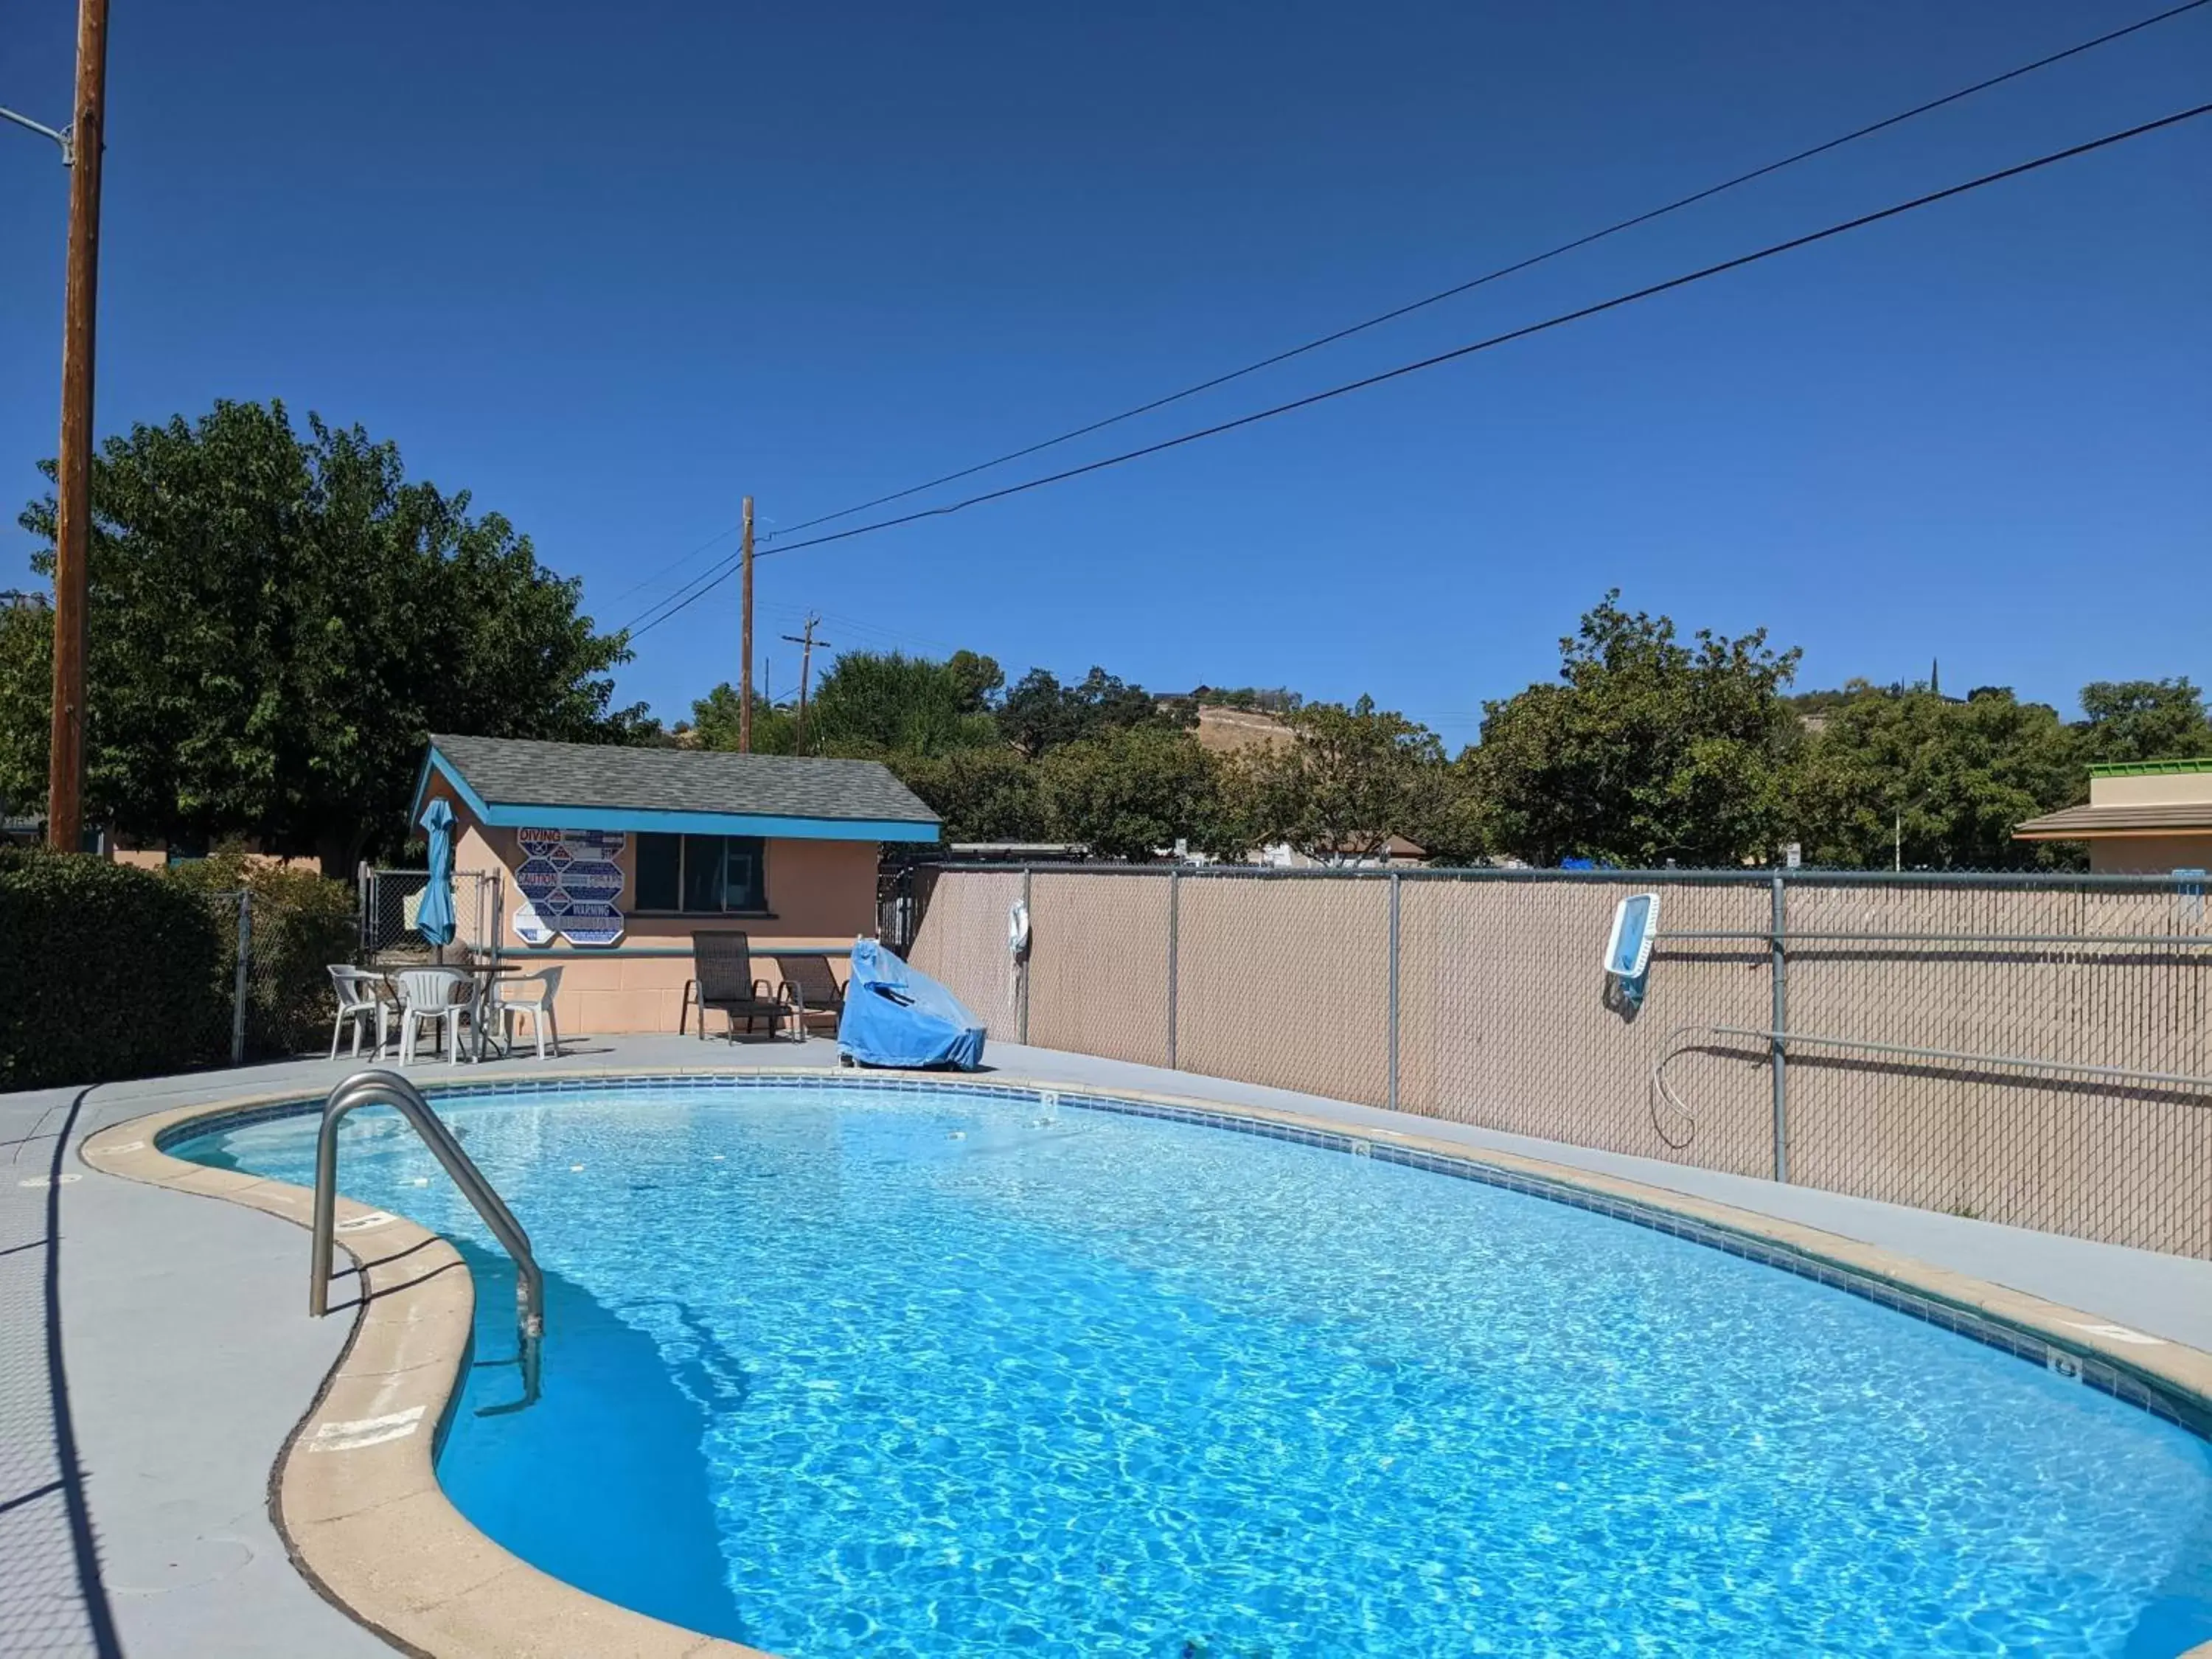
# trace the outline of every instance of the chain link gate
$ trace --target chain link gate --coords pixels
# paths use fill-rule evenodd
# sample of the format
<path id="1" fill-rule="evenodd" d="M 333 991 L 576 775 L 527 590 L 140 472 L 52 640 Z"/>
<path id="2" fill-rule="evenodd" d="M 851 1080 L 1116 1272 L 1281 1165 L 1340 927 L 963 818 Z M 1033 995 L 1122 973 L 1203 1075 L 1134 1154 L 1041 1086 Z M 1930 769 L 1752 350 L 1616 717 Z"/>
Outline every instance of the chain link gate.
<path id="1" fill-rule="evenodd" d="M 360 930 L 357 917 L 345 913 L 298 908 L 270 896 L 247 890 L 209 893 L 205 897 L 224 948 L 222 970 L 229 1001 L 228 1057 L 234 1066 L 255 1058 L 293 1055 L 319 1046 L 330 1024 L 331 1001 L 328 966 L 352 959 Z"/>
<path id="2" fill-rule="evenodd" d="M 430 958 L 436 949 L 421 933 L 415 921 L 429 876 L 426 869 L 374 868 L 364 866 L 359 872 L 361 933 L 359 946 L 364 960 L 400 956 Z M 459 871 L 453 877 L 456 930 L 451 947 L 491 953 L 499 948 L 502 889 L 497 872 Z"/>

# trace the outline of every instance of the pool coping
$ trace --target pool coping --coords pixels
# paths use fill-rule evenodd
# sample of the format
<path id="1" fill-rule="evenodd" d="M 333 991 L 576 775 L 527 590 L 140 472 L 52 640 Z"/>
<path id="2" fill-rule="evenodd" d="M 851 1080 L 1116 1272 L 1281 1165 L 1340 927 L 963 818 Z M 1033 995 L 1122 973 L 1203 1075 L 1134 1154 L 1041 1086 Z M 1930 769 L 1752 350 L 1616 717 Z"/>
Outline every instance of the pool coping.
<path id="1" fill-rule="evenodd" d="M 471 1353 L 475 1289 L 463 1258 L 443 1236 L 340 1195 L 337 1237 L 359 1275 L 353 1328 L 333 1367 L 285 1442 L 269 1477 L 269 1515 L 297 1571 L 332 1605 L 404 1652 L 468 1659 L 533 1659 L 604 1651 L 649 1659 L 772 1659 L 757 1650 L 675 1626 L 603 1600 L 529 1565 L 477 1529 L 444 1496 L 434 1459 Z M 975 1079 L 939 1073 L 632 1066 L 601 1069 L 517 1072 L 492 1083 L 440 1083 L 433 1099 L 689 1082 L 696 1086 L 872 1085 L 1054 1099 L 1068 1106 L 1180 1120 L 1384 1158 L 1608 1214 L 1832 1285 L 2014 1354 L 2212 1438 L 2212 1353 L 1833 1233 L 1667 1188 L 1514 1152 L 1256 1104 L 1006 1076 Z M 164 1109 L 117 1123 L 87 1138 L 79 1154 L 90 1168 L 125 1179 L 240 1205 L 308 1225 L 313 1194 L 291 1184 L 180 1160 L 162 1147 L 225 1120 L 295 1115 L 319 1105 L 325 1092 L 292 1087 Z M 2190 1649 L 2181 1659 L 2212 1659 L 2210 1641 Z"/>

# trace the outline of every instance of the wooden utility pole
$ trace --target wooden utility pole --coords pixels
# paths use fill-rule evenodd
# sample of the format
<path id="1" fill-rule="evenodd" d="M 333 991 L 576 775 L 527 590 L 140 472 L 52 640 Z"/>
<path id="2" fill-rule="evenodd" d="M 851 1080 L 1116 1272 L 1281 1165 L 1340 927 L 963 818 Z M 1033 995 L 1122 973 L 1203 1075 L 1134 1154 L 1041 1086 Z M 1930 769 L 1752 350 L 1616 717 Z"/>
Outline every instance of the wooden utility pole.
<path id="1" fill-rule="evenodd" d="M 827 647 L 831 642 L 816 638 L 814 630 L 818 626 L 819 617 L 810 613 L 805 619 L 803 635 L 783 635 L 784 640 L 802 645 L 802 666 L 794 744 L 797 752 L 805 753 L 805 738 L 811 650 L 818 645 Z"/>
<path id="2" fill-rule="evenodd" d="M 741 556 L 741 647 L 743 659 L 739 733 L 739 752 L 752 752 L 754 567 L 753 498 L 748 495 L 743 500 Z"/>
<path id="3" fill-rule="evenodd" d="M 107 0 L 80 0 L 76 93 L 70 132 L 72 161 L 65 291 L 62 412 L 58 455 L 54 635 L 48 811 L 48 845 L 73 852 L 82 847 L 90 461 L 93 440 L 94 369 L 100 179 L 103 150 Z"/>

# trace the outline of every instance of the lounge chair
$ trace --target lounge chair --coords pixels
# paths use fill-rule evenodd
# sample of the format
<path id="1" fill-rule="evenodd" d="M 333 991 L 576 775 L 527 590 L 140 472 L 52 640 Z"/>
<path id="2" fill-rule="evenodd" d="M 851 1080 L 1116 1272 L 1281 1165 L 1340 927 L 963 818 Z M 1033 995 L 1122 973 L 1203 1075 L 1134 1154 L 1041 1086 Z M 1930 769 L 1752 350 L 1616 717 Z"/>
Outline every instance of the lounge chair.
<path id="1" fill-rule="evenodd" d="M 723 1012 L 729 1021 L 729 1036 L 734 1041 L 738 1016 L 744 1015 L 749 1036 L 757 1018 L 766 1018 L 771 1040 L 791 1006 L 763 980 L 754 977 L 750 964 L 749 937 L 745 932 L 716 931 L 693 933 L 695 976 L 685 982 L 679 1014 L 679 1035 L 684 1032 L 690 1007 L 696 1003 L 701 1012 L 700 1039 L 705 1040 L 705 1014 L 709 1008 Z"/>
<path id="2" fill-rule="evenodd" d="M 842 1018 L 845 996 L 826 955 L 787 955 L 777 958 L 786 992 L 793 1006 L 795 1027 L 803 1038 L 809 1016 L 828 1014 L 833 1020 Z"/>

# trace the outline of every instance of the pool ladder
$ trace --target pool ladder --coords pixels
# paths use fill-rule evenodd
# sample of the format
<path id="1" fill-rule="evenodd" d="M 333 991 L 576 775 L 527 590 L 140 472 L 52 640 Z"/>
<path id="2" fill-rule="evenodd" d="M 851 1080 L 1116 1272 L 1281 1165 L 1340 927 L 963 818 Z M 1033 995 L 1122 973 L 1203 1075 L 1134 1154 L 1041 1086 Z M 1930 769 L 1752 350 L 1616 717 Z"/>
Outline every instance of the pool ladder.
<path id="1" fill-rule="evenodd" d="M 519 1221 L 416 1087 L 406 1079 L 390 1070 L 373 1069 L 354 1073 L 333 1089 L 325 1102 L 317 1145 L 311 1243 L 310 1315 L 325 1315 L 334 1247 L 338 1126 L 349 1113 L 365 1105 L 383 1104 L 396 1109 L 430 1151 L 515 1262 L 519 1344 L 518 1359 L 523 1386 L 523 1399 L 511 1405 L 486 1408 L 478 1414 L 495 1414 L 520 1409 L 535 1402 L 539 1392 L 539 1349 L 544 1330 L 544 1280 L 527 1236 Z"/>

